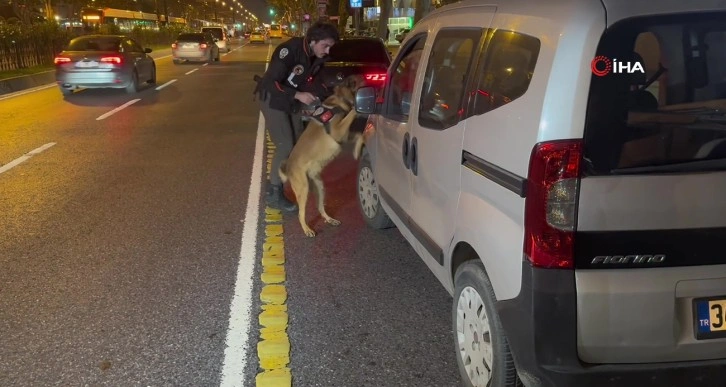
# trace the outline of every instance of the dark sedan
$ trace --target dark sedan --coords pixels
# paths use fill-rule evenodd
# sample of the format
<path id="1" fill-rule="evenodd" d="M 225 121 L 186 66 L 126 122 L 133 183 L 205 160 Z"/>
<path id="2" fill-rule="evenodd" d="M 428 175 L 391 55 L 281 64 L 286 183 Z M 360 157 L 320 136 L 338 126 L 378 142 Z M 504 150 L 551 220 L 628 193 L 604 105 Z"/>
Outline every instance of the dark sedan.
<path id="1" fill-rule="evenodd" d="M 144 48 L 133 39 L 122 35 L 88 35 L 73 39 L 65 50 L 55 57 L 54 62 L 56 66 L 56 80 L 62 93 L 66 96 L 79 88 L 125 88 L 128 93 L 133 93 L 137 92 L 142 81 L 151 84 L 156 83 L 156 69 L 154 60 L 149 55 L 151 48 Z"/>
<path id="2" fill-rule="evenodd" d="M 331 91 L 334 86 L 350 75 L 362 75 L 366 81 L 366 86 L 372 86 L 379 90 L 383 88 L 391 60 L 390 54 L 382 39 L 371 37 L 342 37 L 330 50 L 330 57 L 318 76 Z M 366 115 L 359 114 L 351 129 L 355 131 L 362 131 L 367 119 Z"/>

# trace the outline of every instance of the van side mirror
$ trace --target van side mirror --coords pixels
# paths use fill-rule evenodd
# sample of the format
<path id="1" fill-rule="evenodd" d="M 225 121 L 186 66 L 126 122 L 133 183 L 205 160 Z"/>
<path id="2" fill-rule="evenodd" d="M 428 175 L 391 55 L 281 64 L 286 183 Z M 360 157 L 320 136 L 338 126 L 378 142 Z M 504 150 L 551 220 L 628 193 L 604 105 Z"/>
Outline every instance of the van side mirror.
<path id="1" fill-rule="evenodd" d="M 363 114 L 370 114 L 374 113 L 376 105 L 376 93 L 374 87 L 362 87 L 357 90 L 355 98 L 356 112 Z"/>
<path id="2" fill-rule="evenodd" d="M 152 49 L 150 48 L 144 48 L 144 52 L 147 53 L 147 54 L 152 52 Z"/>

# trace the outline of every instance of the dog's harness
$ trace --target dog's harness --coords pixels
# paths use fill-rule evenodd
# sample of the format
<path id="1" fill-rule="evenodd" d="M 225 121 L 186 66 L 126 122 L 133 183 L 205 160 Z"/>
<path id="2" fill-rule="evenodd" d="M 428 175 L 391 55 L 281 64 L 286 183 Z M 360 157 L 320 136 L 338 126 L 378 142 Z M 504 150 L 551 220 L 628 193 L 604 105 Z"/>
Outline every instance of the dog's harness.
<path id="1" fill-rule="evenodd" d="M 325 132 L 332 137 L 330 124 L 330 120 L 337 114 L 342 113 L 347 113 L 349 112 L 337 106 L 330 108 L 326 107 L 318 101 L 314 107 L 309 115 L 312 118 L 323 124 Z M 349 102 L 351 106 L 351 109 L 354 109 L 354 103 Z M 335 140 L 340 144 L 345 140 L 343 139 L 341 141 Z"/>
<path id="2" fill-rule="evenodd" d="M 331 135 L 330 121 L 336 114 L 343 113 L 347 113 L 346 111 L 337 106 L 330 108 L 320 105 L 314 111 L 310 116 L 315 119 L 324 125 L 325 131 L 328 135 Z"/>

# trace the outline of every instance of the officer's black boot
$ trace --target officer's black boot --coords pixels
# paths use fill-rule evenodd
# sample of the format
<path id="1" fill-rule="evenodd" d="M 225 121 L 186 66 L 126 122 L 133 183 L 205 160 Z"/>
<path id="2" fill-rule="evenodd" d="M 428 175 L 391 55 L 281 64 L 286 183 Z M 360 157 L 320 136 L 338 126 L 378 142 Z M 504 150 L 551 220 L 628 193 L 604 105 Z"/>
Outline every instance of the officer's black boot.
<path id="1" fill-rule="evenodd" d="M 268 188 L 266 201 L 268 206 L 288 212 L 293 212 L 298 210 L 298 206 L 294 203 L 290 201 L 286 198 L 284 194 L 284 190 L 282 185 L 274 185 L 270 184 Z"/>

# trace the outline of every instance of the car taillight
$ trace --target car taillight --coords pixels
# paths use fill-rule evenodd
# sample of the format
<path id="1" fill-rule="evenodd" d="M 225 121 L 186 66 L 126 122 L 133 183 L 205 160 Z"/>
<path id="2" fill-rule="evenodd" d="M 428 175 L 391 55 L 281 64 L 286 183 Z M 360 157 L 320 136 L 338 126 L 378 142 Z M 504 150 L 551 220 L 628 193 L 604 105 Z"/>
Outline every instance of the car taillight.
<path id="1" fill-rule="evenodd" d="M 58 56 L 54 58 L 54 64 L 58 65 L 59 64 L 67 63 L 71 62 L 71 59 L 67 57 Z"/>
<path id="2" fill-rule="evenodd" d="M 199 46 L 200 49 L 202 50 L 207 48 L 209 46 L 205 43 L 201 43 Z"/>
<path id="3" fill-rule="evenodd" d="M 371 73 L 365 75 L 365 79 L 366 81 L 379 82 L 384 82 L 386 79 L 386 73 Z"/>
<path id="4" fill-rule="evenodd" d="M 102 57 L 100 60 L 100 62 L 104 63 L 121 64 L 122 62 L 122 57 L 118 56 L 105 56 L 107 57 Z"/>
<path id="5" fill-rule="evenodd" d="M 577 195 L 582 154 L 582 140 L 564 140 L 536 144 L 531 155 L 528 175 L 525 208 L 525 230 L 524 253 L 534 266 L 549 268 L 572 268 L 574 264 L 573 250 L 576 221 Z"/>
<path id="6" fill-rule="evenodd" d="M 171 46 L 172 49 L 177 49 L 178 46 L 177 43 L 172 43 Z"/>

